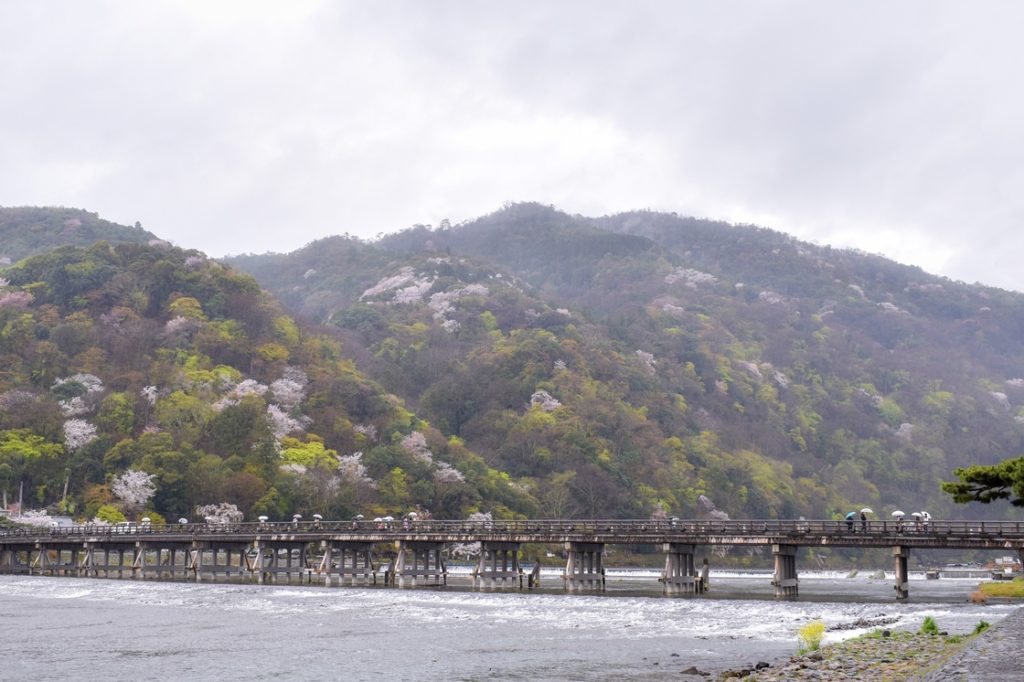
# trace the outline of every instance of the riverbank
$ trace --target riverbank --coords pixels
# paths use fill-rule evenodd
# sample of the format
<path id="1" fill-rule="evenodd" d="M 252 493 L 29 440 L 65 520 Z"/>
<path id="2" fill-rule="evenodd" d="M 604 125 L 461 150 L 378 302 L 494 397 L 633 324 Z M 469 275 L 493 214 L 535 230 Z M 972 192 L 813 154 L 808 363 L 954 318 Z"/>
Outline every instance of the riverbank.
<path id="1" fill-rule="evenodd" d="M 1024 673 L 1018 659 L 1020 641 L 1024 640 L 1024 607 L 1019 609 L 978 635 L 953 636 L 882 630 L 824 647 L 817 651 L 795 656 L 760 670 L 727 670 L 717 675 L 716 680 L 742 680 L 746 682 L 781 682 L 791 680 L 828 680 L 950 682 L 1000 681 L 1005 682 L 1024 680 Z"/>

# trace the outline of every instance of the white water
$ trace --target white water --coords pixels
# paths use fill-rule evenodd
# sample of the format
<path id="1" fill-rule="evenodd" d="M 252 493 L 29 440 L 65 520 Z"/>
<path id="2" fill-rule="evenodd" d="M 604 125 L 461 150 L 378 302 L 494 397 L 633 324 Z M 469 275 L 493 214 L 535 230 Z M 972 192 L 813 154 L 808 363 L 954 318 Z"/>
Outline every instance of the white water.
<path id="1" fill-rule="evenodd" d="M 880 581 L 862 575 L 850 580 L 836 573 L 802 573 L 798 601 L 775 601 L 768 573 L 711 572 L 711 593 L 700 597 L 659 597 L 656 570 L 609 570 L 607 595 L 563 594 L 556 571 L 543 573 L 544 592 L 471 592 L 455 568 L 448 588 L 402 589 L 154 582 L 10 576 L 0 577 L 0 679 L 67 680 L 225 679 L 258 680 L 279 676 L 294 679 L 506 680 L 515 677 L 536 680 L 642 680 L 681 679 L 680 671 L 690 666 L 712 670 L 777 659 L 797 650 L 796 630 L 807 621 L 821 618 L 830 628 L 865 618 L 897 617 L 894 628 L 917 628 L 927 614 L 951 633 L 969 632 L 979 620 L 999 621 L 1012 607 L 972 605 L 965 599 L 978 580 L 924 580 L 922 575 L 912 574 L 909 603 L 894 602 L 891 575 Z M 859 630 L 830 632 L 826 639 L 854 636 Z"/>

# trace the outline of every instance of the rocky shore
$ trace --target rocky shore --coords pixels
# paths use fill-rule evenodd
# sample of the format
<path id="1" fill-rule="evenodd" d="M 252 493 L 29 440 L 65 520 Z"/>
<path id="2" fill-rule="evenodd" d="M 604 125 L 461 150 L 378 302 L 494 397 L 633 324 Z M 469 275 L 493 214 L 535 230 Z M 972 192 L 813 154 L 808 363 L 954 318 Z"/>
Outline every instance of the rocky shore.
<path id="1" fill-rule="evenodd" d="M 1024 640 L 1024 608 L 1020 608 L 978 636 L 953 636 L 881 630 L 772 664 L 760 663 L 755 668 L 726 670 L 714 676 L 715 681 L 742 680 L 746 682 L 780 682 L 794 680 L 922 681 L 927 682 L 1024 681 L 1024 670 L 1018 658 L 1019 643 Z"/>

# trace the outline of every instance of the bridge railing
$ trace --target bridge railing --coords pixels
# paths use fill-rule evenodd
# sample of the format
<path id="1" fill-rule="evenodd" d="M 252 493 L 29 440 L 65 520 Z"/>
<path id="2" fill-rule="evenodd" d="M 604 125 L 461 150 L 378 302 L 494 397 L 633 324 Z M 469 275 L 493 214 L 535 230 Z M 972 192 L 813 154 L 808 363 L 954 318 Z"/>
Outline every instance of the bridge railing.
<path id="1" fill-rule="evenodd" d="M 481 521 L 418 519 L 414 520 L 382 520 L 251 522 L 228 524 L 194 523 L 93 525 L 89 524 L 46 528 L 34 527 L 0 528 L 0 537 L 36 537 L 45 536 L 70 539 L 92 537 L 187 535 L 192 536 L 236 534 L 335 534 L 403 537 L 413 534 L 438 534 L 482 537 L 508 535 L 546 537 L 572 536 L 658 538 L 690 538 L 709 535 L 763 536 L 782 537 L 852 535 L 886 536 L 1024 537 L 1024 521 L 967 521 L 931 520 L 924 522 L 885 520 L 854 521 L 818 520 L 715 520 L 703 519 L 619 520 L 567 519 Z"/>

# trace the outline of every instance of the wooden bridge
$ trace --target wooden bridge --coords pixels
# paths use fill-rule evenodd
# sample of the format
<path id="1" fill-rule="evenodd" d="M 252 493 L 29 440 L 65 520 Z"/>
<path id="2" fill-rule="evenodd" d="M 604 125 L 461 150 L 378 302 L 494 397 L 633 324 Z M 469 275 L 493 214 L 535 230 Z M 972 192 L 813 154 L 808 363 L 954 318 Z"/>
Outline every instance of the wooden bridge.
<path id="1" fill-rule="evenodd" d="M 0 529 L 0 573 L 147 579 L 290 581 L 294 578 L 325 585 L 375 583 L 382 567 L 384 585 L 442 584 L 448 579 L 443 550 L 451 544 L 479 543 L 480 554 L 472 575 L 475 587 L 523 587 L 524 572 L 518 560 L 522 544 L 562 544 L 568 557 L 562 577 L 566 590 L 603 590 L 605 578 L 604 556 L 606 545 L 643 545 L 659 547 L 666 557 L 661 580 L 667 594 L 698 594 L 707 581 L 707 561 L 700 576 L 694 561 L 698 546 L 770 545 L 774 558 L 773 586 L 779 598 L 798 594 L 796 559 L 800 546 L 891 548 L 895 563 L 896 599 L 908 598 L 908 557 L 913 548 L 1013 550 L 1024 560 L 1024 522 L 963 521 L 907 521 L 721 520 L 570 520 L 462 521 L 438 520 L 205 524 L 132 524 Z M 539 585 L 539 563 L 528 578 L 529 587 Z M 388 555 L 386 567 L 376 559 Z"/>

